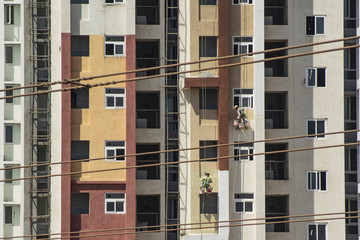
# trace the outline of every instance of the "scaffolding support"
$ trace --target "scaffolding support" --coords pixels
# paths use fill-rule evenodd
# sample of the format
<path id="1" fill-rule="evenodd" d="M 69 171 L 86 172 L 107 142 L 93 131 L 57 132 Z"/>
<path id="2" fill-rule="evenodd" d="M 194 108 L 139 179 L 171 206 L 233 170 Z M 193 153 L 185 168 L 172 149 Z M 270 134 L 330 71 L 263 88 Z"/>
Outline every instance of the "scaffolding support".
<path id="1" fill-rule="evenodd" d="M 179 142 L 178 123 L 179 119 L 178 104 L 179 89 L 178 82 L 178 75 L 174 75 L 172 76 L 167 76 L 165 82 L 165 120 L 166 118 L 165 130 L 166 150 L 179 148 Z M 178 27 L 179 11 L 178 0 L 165 0 L 166 30 L 165 36 L 166 44 L 165 54 L 166 64 L 175 64 L 179 63 L 178 57 L 179 47 L 178 49 L 179 44 Z M 166 224 L 179 224 L 179 199 L 178 164 L 171 165 L 166 165 L 165 174 L 165 212 Z M 179 239 L 179 231 L 174 230 L 165 233 L 165 239 L 170 240 L 175 240 Z M 171 162 L 178 161 L 178 152 L 173 152 L 171 153 L 166 153 L 165 162 Z M 165 69 L 167 73 L 179 71 L 177 67 Z"/>
<path id="2" fill-rule="evenodd" d="M 31 24 L 29 34 L 30 34 L 31 48 L 30 59 L 32 71 L 32 76 L 30 84 L 36 84 L 50 82 L 50 48 L 51 46 L 50 41 L 51 37 L 50 30 L 51 23 L 50 19 L 50 0 L 29 0 L 28 5 L 29 15 Z M 49 163 L 51 154 L 50 153 L 51 142 L 50 131 L 50 118 L 51 114 L 50 110 L 51 102 L 50 94 L 43 94 L 31 96 L 29 113 L 30 121 L 30 134 L 29 138 L 30 148 L 30 164 Z M 35 179 L 30 181 L 30 188 L 29 192 L 30 198 L 30 214 L 29 218 L 31 235 L 48 234 L 50 231 L 50 178 Z M 30 168 L 30 176 L 33 177 L 46 175 L 50 174 L 50 166 L 39 166 Z M 49 90 L 49 87 L 35 87 L 30 90 L 35 92 Z M 44 235 L 40 237 L 33 236 L 31 239 L 45 238 L 49 236 Z"/>

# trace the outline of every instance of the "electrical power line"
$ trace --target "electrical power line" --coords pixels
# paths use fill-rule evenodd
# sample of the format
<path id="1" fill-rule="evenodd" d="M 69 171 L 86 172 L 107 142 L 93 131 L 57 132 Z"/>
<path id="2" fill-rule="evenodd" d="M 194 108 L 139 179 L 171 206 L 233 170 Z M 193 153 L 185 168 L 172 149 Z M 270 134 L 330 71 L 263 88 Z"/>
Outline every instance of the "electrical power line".
<path id="1" fill-rule="evenodd" d="M 330 52 L 356 48 L 360 47 L 360 45 L 352 45 L 344 47 L 337 48 L 333 48 L 325 50 L 314 51 L 296 54 L 276 57 L 246 62 L 235 63 L 231 64 L 226 64 L 213 67 L 203 68 L 192 70 L 181 71 L 149 76 L 141 77 L 137 77 L 125 80 L 111 81 L 103 83 L 99 83 L 90 85 L 73 87 L 57 89 L 53 90 L 49 90 L 34 92 L 23 94 L 0 97 L 0 100 L 21 97 L 30 96 L 42 94 L 75 90 L 86 88 L 90 88 L 104 86 L 113 85 L 121 83 L 131 82 L 145 80 L 149 79 L 175 75 L 182 74 L 219 69 L 232 67 L 264 62 L 292 58 L 318 54 Z"/>
<path id="2" fill-rule="evenodd" d="M 327 213 L 309 214 L 295 215 L 279 216 L 260 218 L 237 219 L 229 220 L 216 221 L 202 222 L 198 222 L 178 224 L 173 224 L 157 225 L 149 226 L 133 227 L 121 228 L 103 229 L 91 230 L 77 231 L 65 232 L 45 234 L 29 235 L 18 236 L 4 237 L 0 237 L 0 240 L 17 238 L 21 238 L 49 236 L 59 235 L 74 234 L 78 234 L 98 232 L 122 231 L 127 230 L 138 230 L 150 228 L 176 227 L 196 225 L 204 225 L 224 223 L 243 222 L 253 221 L 268 220 L 280 219 L 289 218 L 300 218 L 309 217 L 326 216 L 330 215 L 351 214 L 359 214 L 360 211 L 348 211 L 346 212 L 333 212 Z M 170 231 L 174 231 L 173 229 L 169 229 Z M 47 238 L 50 239 L 57 239 L 55 238 Z M 318 221 L 315 218 L 314 221 Z M 179 230 L 184 230 L 180 228 Z M 268 222 L 271 223 L 273 222 Z"/>
<path id="3" fill-rule="evenodd" d="M 64 81 L 60 81 L 45 83 L 23 86 L 4 89 L 0 89 L 0 92 L 7 91 L 23 89 L 48 86 L 59 84 L 65 84 L 91 80 L 99 78 L 103 78 L 116 76 L 129 74 L 146 71 L 153 70 L 157 70 L 165 68 L 177 67 L 187 65 L 216 61 L 225 60 L 247 56 L 249 56 L 266 53 L 294 49 L 314 46 L 319 45 L 327 44 L 336 42 L 352 40 L 360 38 L 360 36 L 354 36 L 350 37 L 332 40 L 318 42 L 296 45 L 285 47 L 277 48 L 261 51 L 249 53 L 244 53 L 236 55 L 231 55 L 202 60 L 182 63 L 172 64 L 140 69 L 116 73 L 99 75 L 87 77 L 78 78 L 70 79 L 65 79 Z M 84 84 L 84 87 L 87 87 L 91 85 Z"/>
<path id="4" fill-rule="evenodd" d="M 2 182 L 26 180 L 43 178 L 76 175 L 91 173 L 105 172 L 112 171 L 117 171 L 131 169 L 160 166 L 179 164 L 187 163 L 202 162 L 231 158 L 240 157 L 256 156 L 263 155 L 267 155 L 280 153 L 284 153 L 304 151 L 320 149 L 333 148 L 338 147 L 351 146 L 360 145 L 360 141 L 355 143 L 351 143 L 334 145 L 330 145 L 315 147 L 302 148 L 294 149 L 282 150 L 267 152 L 247 154 L 235 155 L 217 157 L 200 159 L 193 160 L 189 160 L 173 162 L 158 163 L 154 164 L 140 165 L 131 166 L 116 168 L 112 168 L 96 170 L 84 171 L 65 173 L 55 174 L 43 175 L 28 177 L 8 179 L 0 180 L 0 184 Z"/>
<path id="5" fill-rule="evenodd" d="M 20 166 L 14 166 L 10 167 L 0 168 L 0 170 L 7 170 L 27 168 L 34 167 L 45 166 L 65 164 L 72 164 L 82 162 L 87 162 L 103 160 L 107 159 L 122 158 L 137 156 L 149 155 L 156 154 L 176 152 L 195 150 L 217 147 L 224 147 L 238 145 L 252 144 L 257 143 L 268 142 L 288 140 L 295 139 L 306 138 L 310 138 L 318 136 L 332 135 L 339 134 L 356 132 L 360 131 L 360 129 L 355 129 L 351 130 L 347 130 L 343 131 L 332 132 L 317 134 L 303 135 L 275 138 L 259 140 L 240 142 L 229 143 L 212 145 L 202 146 L 189 148 L 165 150 L 148 152 L 131 154 L 113 156 L 109 157 L 92 158 L 86 159 L 81 159 L 68 161 L 48 163 L 37 164 L 33 164 Z"/>

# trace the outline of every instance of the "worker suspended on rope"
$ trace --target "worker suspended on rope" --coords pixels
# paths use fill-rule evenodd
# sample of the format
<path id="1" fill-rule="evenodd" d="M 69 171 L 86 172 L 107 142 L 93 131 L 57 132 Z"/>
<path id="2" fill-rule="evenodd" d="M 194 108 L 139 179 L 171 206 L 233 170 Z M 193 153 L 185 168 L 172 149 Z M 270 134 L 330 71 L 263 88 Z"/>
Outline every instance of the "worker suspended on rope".
<path id="1" fill-rule="evenodd" d="M 205 171 L 205 176 L 201 178 L 201 185 L 199 193 L 201 194 L 206 193 L 210 193 L 212 192 L 212 188 L 210 184 L 211 182 L 212 184 L 212 179 L 210 177 L 210 173 L 206 172 Z"/>
<path id="2" fill-rule="evenodd" d="M 245 110 L 241 108 L 237 105 L 235 105 L 234 108 L 236 110 L 237 116 L 237 120 L 234 121 L 234 125 L 235 127 L 239 127 L 240 129 L 245 127 L 246 129 L 249 125 L 249 122 L 246 115 L 244 111 Z"/>

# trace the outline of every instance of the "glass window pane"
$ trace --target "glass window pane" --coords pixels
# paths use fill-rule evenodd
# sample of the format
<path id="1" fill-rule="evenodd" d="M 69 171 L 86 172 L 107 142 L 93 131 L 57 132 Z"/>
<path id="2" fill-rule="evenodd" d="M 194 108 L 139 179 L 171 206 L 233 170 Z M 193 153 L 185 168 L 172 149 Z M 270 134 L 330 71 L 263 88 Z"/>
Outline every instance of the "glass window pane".
<path id="1" fill-rule="evenodd" d="M 320 189 L 324 191 L 326 190 L 326 172 L 321 172 L 320 174 L 320 178 L 321 184 Z"/>
<path id="2" fill-rule="evenodd" d="M 5 224 L 12 224 L 12 207 L 10 206 L 5 206 Z"/>
<path id="3" fill-rule="evenodd" d="M 318 134 L 325 133 L 325 121 L 317 121 L 317 132 Z M 316 137 L 319 137 L 317 138 L 322 137 L 326 137 L 323 135 L 321 135 Z"/>
<path id="4" fill-rule="evenodd" d="M 309 35 L 315 35 L 315 17 L 311 16 L 307 16 L 306 19 L 306 34 Z"/>
<path id="5" fill-rule="evenodd" d="M 5 126 L 5 143 L 13 143 L 13 126 Z"/>
<path id="6" fill-rule="evenodd" d="M 14 63 L 13 62 L 13 47 L 11 46 L 6 46 L 5 49 L 5 63 L 10 64 Z"/>
<path id="7" fill-rule="evenodd" d="M 308 86 L 315 86 L 315 78 L 316 74 L 315 76 L 316 70 L 314 69 L 308 69 L 307 74 Z"/>
<path id="8" fill-rule="evenodd" d="M 106 211 L 109 212 L 114 212 L 115 210 L 115 206 L 114 202 L 107 202 L 106 205 Z"/>
<path id="9" fill-rule="evenodd" d="M 124 155 L 125 155 L 125 149 L 116 149 L 116 154 L 117 156 Z M 117 157 L 116 160 L 123 161 L 125 160 L 125 157 Z"/>
<path id="10" fill-rule="evenodd" d="M 325 77 L 326 79 L 325 72 L 325 68 L 318 68 L 317 71 L 317 86 L 320 87 L 325 87 Z"/>
<path id="11" fill-rule="evenodd" d="M 115 155 L 115 151 L 113 150 L 107 150 L 107 157 L 110 157 Z"/>
<path id="12" fill-rule="evenodd" d="M 310 188 L 311 190 L 315 190 L 317 189 L 316 182 L 317 177 L 316 175 L 318 174 L 314 173 L 310 173 L 311 177 L 310 182 L 311 183 Z"/>
<path id="13" fill-rule="evenodd" d="M 318 225 L 318 240 L 326 240 L 326 225 Z"/>
<path id="14" fill-rule="evenodd" d="M 316 34 L 324 34 L 324 17 L 317 17 L 316 20 Z"/>
<path id="15" fill-rule="evenodd" d="M 311 120 L 309 120 L 308 123 L 308 133 L 309 135 L 314 134 L 315 134 L 315 124 L 316 126 L 315 121 Z"/>
<path id="16" fill-rule="evenodd" d="M 310 224 L 312 225 L 308 225 L 308 239 L 311 240 L 317 240 L 316 228 L 317 228 L 315 224 Z"/>
<path id="17" fill-rule="evenodd" d="M 235 207 L 235 211 L 238 212 L 243 212 L 243 202 L 236 202 Z"/>
<path id="18" fill-rule="evenodd" d="M 115 48 L 116 54 L 122 55 L 123 53 L 123 45 L 116 45 Z"/>
<path id="19" fill-rule="evenodd" d="M 106 44 L 106 55 L 114 55 L 114 44 Z"/>
<path id="20" fill-rule="evenodd" d="M 124 202 L 116 202 L 116 212 L 124 212 Z"/>
<path id="21" fill-rule="evenodd" d="M 234 44 L 234 55 L 235 55 L 239 54 L 238 47 L 238 45 L 236 44 Z"/>
<path id="22" fill-rule="evenodd" d="M 106 101 L 107 107 L 114 107 L 114 97 L 106 97 Z"/>
<path id="23" fill-rule="evenodd" d="M 251 202 L 245 202 L 245 212 L 252 212 L 253 208 L 253 203 Z"/>
<path id="24" fill-rule="evenodd" d="M 250 99 L 248 98 L 242 98 L 242 107 L 250 107 Z"/>
<path id="25" fill-rule="evenodd" d="M 119 107 L 123 107 L 124 105 L 123 101 L 123 97 L 116 97 L 116 106 Z"/>

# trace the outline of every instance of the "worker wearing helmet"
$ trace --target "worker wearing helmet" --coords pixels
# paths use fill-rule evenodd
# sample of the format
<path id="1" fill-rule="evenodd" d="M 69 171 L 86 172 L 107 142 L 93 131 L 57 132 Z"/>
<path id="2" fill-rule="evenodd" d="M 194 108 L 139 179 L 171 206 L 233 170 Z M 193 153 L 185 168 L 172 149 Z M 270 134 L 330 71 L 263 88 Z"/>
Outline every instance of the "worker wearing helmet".
<path id="1" fill-rule="evenodd" d="M 235 111 L 236 109 L 237 114 L 237 118 L 239 121 L 240 123 L 242 120 L 245 125 L 245 121 L 246 115 L 244 111 L 245 110 L 238 107 L 240 106 L 236 105 L 234 107 Z"/>

